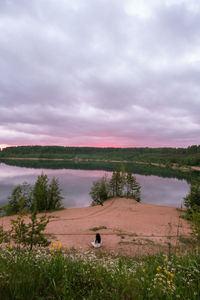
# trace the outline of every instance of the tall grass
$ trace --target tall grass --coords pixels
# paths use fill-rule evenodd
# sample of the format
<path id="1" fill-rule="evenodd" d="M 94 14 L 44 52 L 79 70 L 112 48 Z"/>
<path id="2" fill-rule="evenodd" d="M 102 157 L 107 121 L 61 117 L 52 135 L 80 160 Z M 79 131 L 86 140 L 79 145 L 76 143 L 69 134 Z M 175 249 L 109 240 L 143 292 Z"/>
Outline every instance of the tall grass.
<path id="1" fill-rule="evenodd" d="M 30 251 L 17 249 L 0 249 L 0 299 L 21 299 L 25 300 L 38 299 L 139 299 L 200 299 L 200 253 L 190 254 L 183 256 L 170 255 L 169 257 L 159 254 L 142 258 L 127 258 L 107 256 L 98 251 L 98 255 L 93 252 L 87 252 L 82 254 L 75 252 L 71 252 L 64 249 L 53 249 L 53 251 L 35 250 Z"/>

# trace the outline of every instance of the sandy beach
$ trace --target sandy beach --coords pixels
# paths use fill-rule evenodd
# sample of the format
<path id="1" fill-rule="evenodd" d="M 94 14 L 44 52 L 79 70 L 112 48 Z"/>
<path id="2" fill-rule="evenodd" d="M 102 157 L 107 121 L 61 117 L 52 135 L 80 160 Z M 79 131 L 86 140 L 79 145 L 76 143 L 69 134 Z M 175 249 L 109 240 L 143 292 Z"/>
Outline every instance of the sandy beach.
<path id="1" fill-rule="evenodd" d="M 102 248 L 94 250 L 123 255 L 141 255 L 166 250 L 171 246 L 175 246 L 179 245 L 179 237 L 190 238 L 191 229 L 188 223 L 183 219 L 179 217 L 181 212 L 173 207 L 161 206 L 139 203 L 132 199 L 119 198 L 115 198 L 105 202 L 103 206 L 99 206 L 69 209 L 48 213 L 49 216 L 53 216 L 47 226 L 46 232 L 53 235 L 52 241 L 55 242 L 59 241 L 68 248 L 74 248 L 80 251 L 85 251 L 93 249 L 90 242 L 94 240 L 97 231 L 101 234 L 102 240 Z M 1 222 L 5 229 L 9 229 L 10 219 L 16 217 L 2 217 Z M 92 230 L 96 227 L 100 229 L 96 231 Z M 99 228 L 104 226 L 104 230 Z"/>

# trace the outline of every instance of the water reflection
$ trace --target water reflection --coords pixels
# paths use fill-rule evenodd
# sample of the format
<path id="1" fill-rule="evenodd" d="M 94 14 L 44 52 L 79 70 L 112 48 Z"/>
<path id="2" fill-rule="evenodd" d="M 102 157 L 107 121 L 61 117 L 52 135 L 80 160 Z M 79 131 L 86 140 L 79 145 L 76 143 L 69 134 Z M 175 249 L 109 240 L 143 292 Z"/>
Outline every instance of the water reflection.
<path id="1" fill-rule="evenodd" d="M 58 178 L 62 192 L 64 206 L 69 208 L 72 207 L 83 207 L 91 205 L 91 199 L 89 194 L 93 181 L 101 177 L 106 173 L 110 176 L 112 172 L 108 172 L 97 170 L 81 170 L 59 169 L 61 170 L 53 169 L 41 169 L 25 168 L 13 166 L 9 166 L 2 163 L 0 166 L 0 206 L 8 202 L 8 197 L 15 186 L 24 182 L 25 181 L 33 185 L 38 175 L 40 175 L 43 171 L 51 179 L 53 176 Z M 184 197 L 185 197 L 189 190 L 189 185 L 185 180 L 181 180 L 169 178 L 163 178 L 155 176 L 136 175 L 136 177 L 141 186 L 142 202 L 161 205 L 180 207 Z"/>

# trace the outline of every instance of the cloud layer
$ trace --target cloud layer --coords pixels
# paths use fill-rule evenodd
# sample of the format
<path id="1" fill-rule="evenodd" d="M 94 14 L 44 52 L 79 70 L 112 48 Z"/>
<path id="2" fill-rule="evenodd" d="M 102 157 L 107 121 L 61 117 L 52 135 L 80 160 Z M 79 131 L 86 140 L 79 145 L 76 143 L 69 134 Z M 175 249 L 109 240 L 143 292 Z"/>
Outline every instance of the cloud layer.
<path id="1" fill-rule="evenodd" d="M 33 144 L 46 144 L 90 146 L 118 146 L 122 147 L 139 146 L 187 146 L 193 144 L 200 144 L 200 6 L 196 0 L 151 0 L 147 1 L 125 0 L 77 0 L 71 1 L 57 0 L 1 0 L 0 6 L 0 144 L 18 145 Z"/>

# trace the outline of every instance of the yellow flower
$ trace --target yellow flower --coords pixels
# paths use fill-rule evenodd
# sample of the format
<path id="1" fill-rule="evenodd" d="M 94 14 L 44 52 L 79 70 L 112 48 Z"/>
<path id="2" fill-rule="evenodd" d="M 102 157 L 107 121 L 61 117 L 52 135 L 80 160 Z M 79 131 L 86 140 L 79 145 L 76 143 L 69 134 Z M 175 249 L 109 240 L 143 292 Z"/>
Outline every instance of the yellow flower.
<path id="1" fill-rule="evenodd" d="M 51 256 L 51 254 L 48 255 Z"/>
<path id="2" fill-rule="evenodd" d="M 163 280 L 163 284 L 167 283 L 165 282 L 167 281 Z"/>
<path id="3" fill-rule="evenodd" d="M 155 277 L 159 277 L 159 276 L 158 272 L 156 275 L 155 273 Z"/>
<path id="4" fill-rule="evenodd" d="M 7 247 L 10 249 L 14 248 L 13 247 L 11 244 Z"/>
<path id="5" fill-rule="evenodd" d="M 173 279 L 174 275 L 173 272 L 172 274 L 171 272 L 170 275 Z"/>
<path id="6" fill-rule="evenodd" d="M 142 272 L 146 272 L 146 270 L 144 269 L 142 269 Z"/>
<path id="7" fill-rule="evenodd" d="M 54 241 L 53 245 L 54 249 L 56 247 L 56 243 Z"/>
<path id="8" fill-rule="evenodd" d="M 169 280 L 167 280 L 167 284 L 169 284 L 170 286 L 171 282 L 170 280 Z"/>
<path id="9" fill-rule="evenodd" d="M 160 266 L 159 266 L 157 267 L 157 271 L 159 271 L 163 268 Z"/>
<path id="10" fill-rule="evenodd" d="M 66 246 L 62 247 L 65 249 L 66 249 Z"/>
<path id="11" fill-rule="evenodd" d="M 54 251 L 56 249 L 53 247 L 52 246 L 51 251 Z"/>

